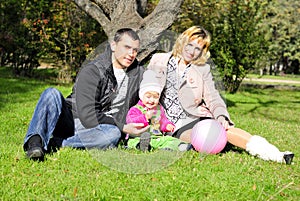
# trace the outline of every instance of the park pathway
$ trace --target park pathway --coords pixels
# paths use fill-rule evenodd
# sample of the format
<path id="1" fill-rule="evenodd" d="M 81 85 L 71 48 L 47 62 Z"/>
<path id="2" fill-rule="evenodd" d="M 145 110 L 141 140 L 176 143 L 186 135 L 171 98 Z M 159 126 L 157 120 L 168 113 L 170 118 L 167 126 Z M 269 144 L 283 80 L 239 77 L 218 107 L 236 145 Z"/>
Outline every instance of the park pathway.
<path id="1" fill-rule="evenodd" d="M 280 83 L 295 84 L 300 84 L 300 81 L 294 80 L 285 80 L 275 79 L 259 78 L 245 78 L 244 81 L 248 81 L 252 82 L 250 81 L 259 82 L 263 82 L 276 83 Z"/>

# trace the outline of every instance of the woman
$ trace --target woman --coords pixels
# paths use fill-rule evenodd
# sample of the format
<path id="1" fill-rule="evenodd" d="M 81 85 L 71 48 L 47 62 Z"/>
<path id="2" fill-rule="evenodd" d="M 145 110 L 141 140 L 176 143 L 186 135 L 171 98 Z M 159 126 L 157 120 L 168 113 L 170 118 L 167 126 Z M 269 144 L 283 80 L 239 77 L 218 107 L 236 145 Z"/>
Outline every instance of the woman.
<path id="1" fill-rule="evenodd" d="M 227 130 L 228 142 L 241 148 L 245 149 L 252 155 L 257 156 L 262 159 L 291 164 L 294 154 L 290 152 L 281 152 L 273 145 L 268 142 L 265 138 L 251 134 L 239 128 L 234 128 L 234 123 L 230 120 L 230 116 L 227 110 L 225 103 L 216 89 L 210 69 L 210 66 L 206 63 L 209 56 L 209 48 L 211 40 L 209 32 L 200 26 L 193 26 L 182 33 L 177 39 L 172 52 L 168 53 L 158 53 L 153 55 L 147 68 L 155 71 L 162 87 L 164 87 L 161 96 L 161 103 L 166 109 L 166 115 L 175 125 L 177 129 L 174 134 L 177 138 L 190 143 L 191 128 L 199 121 L 209 118 L 213 118 L 220 122 Z"/>

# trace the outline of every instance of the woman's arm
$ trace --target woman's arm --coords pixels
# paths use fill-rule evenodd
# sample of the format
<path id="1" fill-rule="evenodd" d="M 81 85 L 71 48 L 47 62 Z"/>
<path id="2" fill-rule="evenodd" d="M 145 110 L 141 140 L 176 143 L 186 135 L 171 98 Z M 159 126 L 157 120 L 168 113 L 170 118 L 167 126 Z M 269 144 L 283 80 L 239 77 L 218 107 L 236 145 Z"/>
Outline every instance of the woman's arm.
<path id="1" fill-rule="evenodd" d="M 203 70 L 203 86 L 204 84 L 203 91 L 203 96 L 206 106 L 212 113 L 215 118 L 226 128 L 234 124 L 233 123 L 230 119 L 230 116 L 227 110 L 226 104 L 225 103 L 219 92 L 215 87 L 215 84 L 209 65 L 205 65 L 204 69 Z"/>

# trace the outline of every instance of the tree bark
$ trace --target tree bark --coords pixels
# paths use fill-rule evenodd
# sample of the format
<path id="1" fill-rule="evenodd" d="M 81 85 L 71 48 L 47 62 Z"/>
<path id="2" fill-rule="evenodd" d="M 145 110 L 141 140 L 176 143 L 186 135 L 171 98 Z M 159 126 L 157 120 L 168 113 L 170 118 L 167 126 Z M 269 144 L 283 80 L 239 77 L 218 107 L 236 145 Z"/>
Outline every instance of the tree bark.
<path id="1" fill-rule="evenodd" d="M 78 7 L 87 13 L 99 23 L 110 40 L 111 40 L 114 34 L 118 29 L 126 27 L 131 28 L 137 31 L 141 39 L 141 49 L 138 56 L 138 60 L 142 61 L 154 51 L 156 50 L 159 45 L 160 38 L 166 29 L 167 30 L 175 20 L 180 10 L 183 0 L 160 0 L 158 4 L 152 12 L 148 15 L 145 14 L 147 4 L 147 0 L 74 0 Z"/>

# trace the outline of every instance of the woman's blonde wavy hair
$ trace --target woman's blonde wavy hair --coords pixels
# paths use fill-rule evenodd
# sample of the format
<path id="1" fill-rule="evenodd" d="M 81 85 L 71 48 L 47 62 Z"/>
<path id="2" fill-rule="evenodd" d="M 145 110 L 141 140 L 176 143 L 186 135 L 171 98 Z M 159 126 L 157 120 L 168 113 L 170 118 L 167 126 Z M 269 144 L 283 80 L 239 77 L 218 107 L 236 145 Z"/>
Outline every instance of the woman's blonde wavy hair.
<path id="1" fill-rule="evenodd" d="M 203 28 L 199 26 L 192 26 L 182 33 L 177 39 L 174 45 L 172 55 L 178 58 L 182 58 L 182 52 L 184 47 L 190 42 L 196 39 L 198 40 L 198 44 L 199 44 L 203 45 L 202 54 L 199 55 L 199 57 L 189 63 L 197 65 L 202 65 L 206 63 L 207 59 L 210 57 L 209 48 L 211 40 L 211 36 L 209 32 Z"/>

